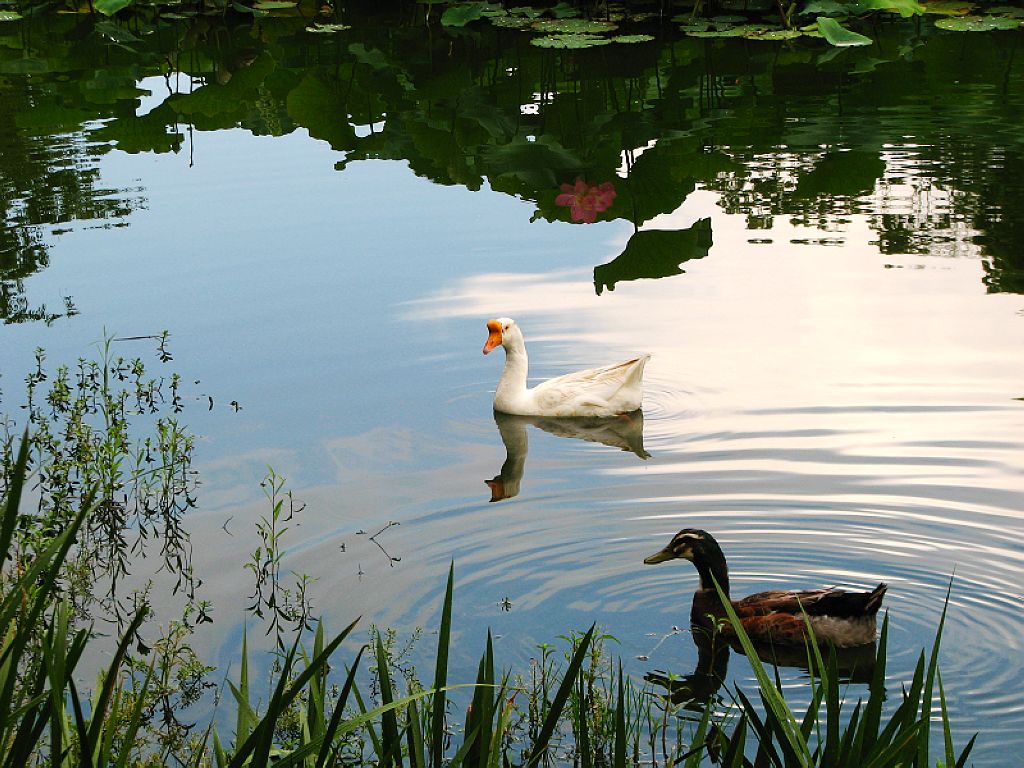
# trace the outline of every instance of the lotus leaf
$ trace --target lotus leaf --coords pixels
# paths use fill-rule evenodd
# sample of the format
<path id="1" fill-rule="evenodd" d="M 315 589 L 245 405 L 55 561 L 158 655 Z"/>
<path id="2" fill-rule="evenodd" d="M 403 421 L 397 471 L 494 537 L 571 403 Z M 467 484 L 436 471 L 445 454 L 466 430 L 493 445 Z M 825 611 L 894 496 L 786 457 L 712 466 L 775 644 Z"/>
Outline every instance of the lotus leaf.
<path id="1" fill-rule="evenodd" d="M 578 19 L 558 19 L 550 20 L 546 19 L 533 22 L 532 27 L 539 32 L 572 35 L 599 34 L 617 29 L 617 25 L 609 22 Z"/>
<path id="2" fill-rule="evenodd" d="M 343 24 L 318 24 L 305 27 L 307 32 L 316 33 L 332 33 L 351 29 L 351 26 Z"/>
<path id="3" fill-rule="evenodd" d="M 864 10 L 880 10 L 888 12 L 897 13 L 902 17 L 906 18 L 924 13 L 924 7 L 916 0 L 858 0 L 857 4 Z"/>
<path id="4" fill-rule="evenodd" d="M 559 19 L 575 17 L 579 15 L 579 11 L 571 4 L 564 2 L 560 2 L 549 10 L 554 18 Z"/>
<path id="5" fill-rule="evenodd" d="M 766 31 L 754 30 L 748 32 L 744 35 L 747 39 L 769 41 L 789 40 L 801 37 L 804 33 L 797 29 L 783 29 L 779 30 L 770 30 Z"/>
<path id="6" fill-rule="evenodd" d="M 859 46 L 872 44 L 872 39 L 848 29 L 834 19 L 826 17 L 819 17 L 817 21 L 819 33 L 832 45 L 839 47 Z"/>
<path id="7" fill-rule="evenodd" d="M 530 41 L 533 45 L 544 48 L 567 49 L 579 49 L 599 46 L 612 43 L 610 39 L 590 34 L 572 34 L 567 33 L 550 35 L 534 38 Z"/>
<path id="8" fill-rule="evenodd" d="M 135 0 L 96 0 L 93 7 L 102 14 L 106 16 L 111 16 L 132 4 Z"/>
<path id="9" fill-rule="evenodd" d="M 628 44 L 652 41 L 656 38 L 650 35 L 642 34 L 634 34 L 632 35 L 621 35 L 610 38 L 613 43 L 621 43 Z"/>
<path id="10" fill-rule="evenodd" d="M 470 3 L 466 4 L 454 5 L 448 7 L 442 15 L 441 22 L 443 26 L 458 27 L 462 27 L 471 22 L 478 20 L 483 17 L 485 12 L 493 9 L 489 3 Z"/>
<path id="11" fill-rule="evenodd" d="M 856 3 L 846 2 L 840 2 L 837 0 L 813 0 L 801 10 L 801 15 L 830 16 L 839 16 L 854 15 L 860 10 Z"/>
<path id="12" fill-rule="evenodd" d="M 943 17 L 934 23 L 940 29 L 953 31 L 980 32 L 1016 29 L 1021 25 L 1021 20 L 1004 17 L 982 16 Z"/>
<path id="13" fill-rule="evenodd" d="M 711 26 L 708 21 L 700 20 L 687 24 L 682 25 L 678 28 L 683 32 L 699 32 L 708 30 Z"/>
<path id="14" fill-rule="evenodd" d="M 974 3 L 963 1 L 965 0 L 932 0 L 924 4 L 925 13 L 936 15 L 961 16 L 969 14 L 975 7 Z"/>
<path id="15" fill-rule="evenodd" d="M 15 21 L 21 19 L 22 15 L 16 12 L 12 11 L 0 11 L 0 22 L 11 21 Z"/>
<path id="16" fill-rule="evenodd" d="M 777 30 L 777 28 L 766 25 L 748 24 L 734 27 L 730 27 L 714 30 L 687 32 L 689 36 L 704 38 L 730 38 L 747 37 L 755 35 L 762 35 L 768 32 Z"/>
<path id="17" fill-rule="evenodd" d="M 513 16 L 520 16 L 532 19 L 538 18 L 539 16 L 543 15 L 544 11 L 527 6 L 519 6 L 508 9 L 509 14 Z"/>
<path id="18" fill-rule="evenodd" d="M 716 25 L 721 25 L 725 24 L 730 25 L 735 24 L 739 24 L 747 22 L 747 17 L 739 15 L 718 15 L 720 16 L 715 16 L 710 19 L 711 22 Z"/>
<path id="19" fill-rule="evenodd" d="M 526 29 L 530 27 L 532 23 L 529 18 L 510 16 L 501 17 L 497 16 L 490 18 L 490 23 L 496 27 L 514 29 Z"/>
<path id="20" fill-rule="evenodd" d="M 297 4 L 296 2 L 289 0 L 260 0 L 252 5 L 254 9 L 267 11 L 274 10 L 282 10 L 295 8 Z"/>
<path id="21" fill-rule="evenodd" d="M 1013 18 L 1024 18 L 1024 8 L 1009 6 L 999 6 L 988 9 L 989 15 L 994 15 L 1005 16 Z"/>

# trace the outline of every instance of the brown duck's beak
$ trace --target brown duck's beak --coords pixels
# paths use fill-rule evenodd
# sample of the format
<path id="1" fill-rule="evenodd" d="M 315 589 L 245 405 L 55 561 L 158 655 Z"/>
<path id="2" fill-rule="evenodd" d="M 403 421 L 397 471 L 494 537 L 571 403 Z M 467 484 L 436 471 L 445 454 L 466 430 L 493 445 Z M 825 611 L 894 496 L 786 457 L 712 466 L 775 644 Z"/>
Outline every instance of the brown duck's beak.
<path id="1" fill-rule="evenodd" d="M 671 545 L 645 558 L 644 563 L 649 565 L 656 564 L 678 557 L 677 556 Z"/>
<path id="2" fill-rule="evenodd" d="M 483 348 L 483 354 L 487 354 L 496 347 L 502 344 L 503 340 L 501 326 L 497 321 L 493 320 L 487 322 L 487 327 L 489 331 L 489 336 Z"/>

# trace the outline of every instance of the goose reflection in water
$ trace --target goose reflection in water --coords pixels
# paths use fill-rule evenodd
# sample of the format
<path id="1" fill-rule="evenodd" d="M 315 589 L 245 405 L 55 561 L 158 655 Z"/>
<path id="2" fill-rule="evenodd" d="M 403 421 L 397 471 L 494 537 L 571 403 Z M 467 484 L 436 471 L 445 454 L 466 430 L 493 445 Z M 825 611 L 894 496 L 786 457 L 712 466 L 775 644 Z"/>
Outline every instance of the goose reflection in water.
<path id="1" fill-rule="evenodd" d="M 598 443 L 633 453 L 642 459 L 650 457 L 643 444 L 643 412 L 639 410 L 613 417 L 586 417 L 564 418 L 513 415 L 494 411 L 493 415 L 506 450 L 506 458 L 498 475 L 484 483 L 491 489 L 491 503 L 515 497 L 519 493 L 528 451 L 528 426 L 532 426 L 559 437 L 572 438 Z"/>
<path id="2" fill-rule="evenodd" d="M 731 652 L 744 653 L 737 640 L 701 626 L 694 626 L 690 633 L 698 653 L 696 667 L 691 673 L 682 675 L 656 670 L 646 673 L 644 680 L 665 690 L 663 695 L 672 703 L 699 712 L 718 693 L 726 678 Z M 870 684 L 875 668 L 877 648 L 874 642 L 846 648 L 821 648 L 826 660 L 829 652 L 835 653 L 840 683 Z M 754 643 L 754 648 L 761 662 L 774 666 L 799 669 L 810 675 L 808 664 L 808 649 L 803 647 Z"/>

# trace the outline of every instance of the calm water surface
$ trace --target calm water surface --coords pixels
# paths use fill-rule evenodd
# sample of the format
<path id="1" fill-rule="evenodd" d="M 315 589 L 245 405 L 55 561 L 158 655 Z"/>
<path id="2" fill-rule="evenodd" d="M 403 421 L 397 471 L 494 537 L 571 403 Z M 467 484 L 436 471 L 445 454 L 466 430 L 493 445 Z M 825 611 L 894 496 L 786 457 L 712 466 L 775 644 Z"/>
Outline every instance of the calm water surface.
<path id="1" fill-rule="evenodd" d="M 498 636 L 503 663 L 522 667 L 540 643 L 595 621 L 614 636 L 631 672 L 693 670 L 697 652 L 684 628 L 697 575 L 686 562 L 648 568 L 641 561 L 683 526 L 708 529 L 726 550 L 736 595 L 778 586 L 889 584 L 891 692 L 911 676 L 920 649 L 930 643 L 953 578 L 941 665 L 958 745 L 980 729 L 976 764 L 1001 765 L 1024 749 L 1024 300 L 1020 114 L 1024 98 L 1016 39 L 997 34 L 965 64 L 959 36 L 891 31 L 874 49 L 825 60 L 822 48 L 659 41 L 648 50 L 556 56 L 504 39 L 423 40 L 419 29 L 313 42 L 299 28 L 277 38 L 227 30 L 215 56 L 210 35 L 159 40 L 179 58 L 140 58 L 110 47 L 106 68 L 96 70 L 85 34 L 57 50 L 8 29 L 0 85 L 5 222 L 2 259 L 7 324 L 1 330 L 4 410 L 14 411 L 37 345 L 55 362 L 76 359 L 108 330 L 127 337 L 170 329 L 176 367 L 190 383 L 188 421 L 199 434 L 200 506 L 191 519 L 197 570 L 218 619 L 198 642 L 224 668 L 234 659 L 251 585 L 242 567 L 255 543 L 252 522 L 267 510 L 258 484 L 270 464 L 307 505 L 289 536 L 288 566 L 316 577 L 315 605 L 336 627 L 356 616 L 407 632 L 435 622 L 449 561 L 455 559 L 459 668 L 467 678 L 488 626 Z M 481 356 L 488 317 L 516 317 L 527 337 L 533 379 L 651 352 L 642 422 L 582 425 L 494 417 L 490 406 L 503 355 Z M 594 224 L 574 223 L 553 198 L 577 177 L 614 184 L 617 200 Z M 738 682 L 752 677 L 746 661 L 735 658 L 728 672 Z M 799 701 L 803 674 L 787 667 L 783 677 Z M 31 318 L 62 313 L 68 296 L 78 313 L 46 323 Z M 204 411 L 208 394 L 243 407 Z M 491 502 L 494 478 L 507 498 Z"/>

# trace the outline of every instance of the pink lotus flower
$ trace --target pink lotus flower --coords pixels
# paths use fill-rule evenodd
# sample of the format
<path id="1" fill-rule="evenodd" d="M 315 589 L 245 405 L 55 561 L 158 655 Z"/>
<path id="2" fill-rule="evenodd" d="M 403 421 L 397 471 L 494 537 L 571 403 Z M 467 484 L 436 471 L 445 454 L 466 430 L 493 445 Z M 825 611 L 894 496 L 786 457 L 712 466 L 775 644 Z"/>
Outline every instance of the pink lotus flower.
<path id="1" fill-rule="evenodd" d="M 598 214 L 607 210 L 614 202 L 616 193 L 611 182 L 605 182 L 599 185 L 589 185 L 581 179 L 577 178 L 574 185 L 564 184 L 560 185 L 561 193 L 555 198 L 555 204 L 559 206 L 568 206 L 571 210 L 571 218 L 573 222 L 595 223 Z"/>

